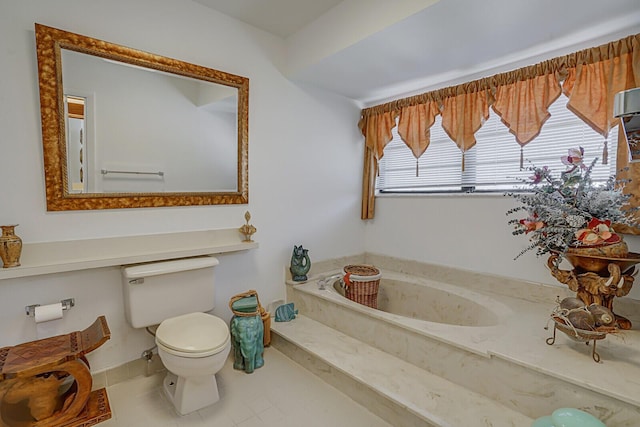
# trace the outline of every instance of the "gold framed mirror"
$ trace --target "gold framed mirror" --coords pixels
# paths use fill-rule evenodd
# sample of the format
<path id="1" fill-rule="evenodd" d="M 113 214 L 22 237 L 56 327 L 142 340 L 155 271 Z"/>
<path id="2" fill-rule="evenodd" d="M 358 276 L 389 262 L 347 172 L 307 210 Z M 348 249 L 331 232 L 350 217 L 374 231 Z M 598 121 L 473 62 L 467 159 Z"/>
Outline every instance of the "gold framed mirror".
<path id="1" fill-rule="evenodd" d="M 248 78 L 200 66 L 35 23 L 47 207 L 47 211 L 108 209 L 248 203 Z"/>

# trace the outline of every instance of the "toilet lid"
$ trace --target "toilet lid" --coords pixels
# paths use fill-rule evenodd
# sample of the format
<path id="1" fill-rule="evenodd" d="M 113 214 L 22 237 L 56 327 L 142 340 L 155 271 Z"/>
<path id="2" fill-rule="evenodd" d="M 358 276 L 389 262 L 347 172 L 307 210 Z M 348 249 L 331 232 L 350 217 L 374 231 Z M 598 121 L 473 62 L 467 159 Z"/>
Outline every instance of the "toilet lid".
<path id="1" fill-rule="evenodd" d="M 230 336 L 228 327 L 224 320 L 215 316 L 204 313 L 197 312 L 166 319 L 160 324 L 156 331 L 156 343 L 179 353 L 202 354 L 211 355 L 223 350 L 229 342 Z"/>

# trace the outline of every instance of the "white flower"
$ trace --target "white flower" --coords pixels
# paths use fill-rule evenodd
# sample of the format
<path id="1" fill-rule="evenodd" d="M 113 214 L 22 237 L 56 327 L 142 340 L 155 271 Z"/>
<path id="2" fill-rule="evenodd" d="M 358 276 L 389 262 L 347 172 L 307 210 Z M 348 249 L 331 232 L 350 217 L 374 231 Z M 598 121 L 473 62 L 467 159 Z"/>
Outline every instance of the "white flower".
<path id="1" fill-rule="evenodd" d="M 580 227 L 586 223 L 586 219 L 584 217 L 577 215 L 568 215 L 566 218 L 566 222 L 572 227 Z"/>

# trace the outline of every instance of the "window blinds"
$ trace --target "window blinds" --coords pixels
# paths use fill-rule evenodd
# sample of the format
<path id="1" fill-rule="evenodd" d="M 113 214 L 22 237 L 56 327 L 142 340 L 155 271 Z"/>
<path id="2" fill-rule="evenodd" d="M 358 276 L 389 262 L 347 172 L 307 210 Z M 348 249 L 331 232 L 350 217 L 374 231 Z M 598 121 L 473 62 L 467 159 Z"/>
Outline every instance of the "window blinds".
<path id="1" fill-rule="evenodd" d="M 524 160 L 524 169 L 520 171 L 520 146 L 499 117 L 491 110 L 489 120 L 475 133 L 477 144 L 465 153 L 465 167 L 462 171 L 462 153 L 442 129 L 441 116 L 437 116 L 434 124 L 431 128 L 431 142 L 427 150 L 417 161 L 410 150 L 397 134 L 397 128 L 392 128 L 393 139 L 385 148 L 383 157 L 380 161 L 376 189 L 382 193 L 425 192 L 501 192 L 519 189 L 522 185 L 521 179 L 525 179 L 532 174 L 526 168 L 531 165 L 546 166 L 557 172 L 565 169 L 559 158 L 567 155 L 567 149 L 582 146 L 585 150 L 585 163 L 589 164 L 596 157 L 600 158 L 592 173 L 593 182 L 604 181 L 616 172 L 615 164 L 617 143 L 617 127 L 612 128 L 609 137 L 609 164 L 603 165 L 601 161 L 604 143 L 604 138 L 593 130 L 574 114 L 566 108 L 567 98 L 562 94 L 549 108 L 550 117 L 543 126 L 540 134 L 523 148 Z"/>

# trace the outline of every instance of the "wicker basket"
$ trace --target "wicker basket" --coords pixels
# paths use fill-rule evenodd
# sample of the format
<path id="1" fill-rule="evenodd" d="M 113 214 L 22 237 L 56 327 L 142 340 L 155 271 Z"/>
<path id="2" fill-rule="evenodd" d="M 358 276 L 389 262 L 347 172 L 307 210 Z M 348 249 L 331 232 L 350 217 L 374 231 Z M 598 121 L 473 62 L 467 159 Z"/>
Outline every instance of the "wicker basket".
<path id="1" fill-rule="evenodd" d="M 375 267 L 367 265 L 348 265 L 344 267 L 345 295 L 348 299 L 367 306 L 373 308 L 377 309 L 377 299 L 381 275 L 379 270 Z"/>

